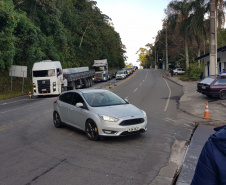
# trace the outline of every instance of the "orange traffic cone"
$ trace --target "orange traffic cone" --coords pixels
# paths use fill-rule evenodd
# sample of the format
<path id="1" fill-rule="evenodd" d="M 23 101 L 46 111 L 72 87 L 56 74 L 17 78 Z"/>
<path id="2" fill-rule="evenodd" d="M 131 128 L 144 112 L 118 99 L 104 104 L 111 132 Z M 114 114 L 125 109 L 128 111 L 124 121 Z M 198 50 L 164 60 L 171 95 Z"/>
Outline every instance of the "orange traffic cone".
<path id="1" fill-rule="evenodd" d="M 207 101 L 205 111 L 203 119 L 211 119 L 209 116 L 208 103 Z"/>

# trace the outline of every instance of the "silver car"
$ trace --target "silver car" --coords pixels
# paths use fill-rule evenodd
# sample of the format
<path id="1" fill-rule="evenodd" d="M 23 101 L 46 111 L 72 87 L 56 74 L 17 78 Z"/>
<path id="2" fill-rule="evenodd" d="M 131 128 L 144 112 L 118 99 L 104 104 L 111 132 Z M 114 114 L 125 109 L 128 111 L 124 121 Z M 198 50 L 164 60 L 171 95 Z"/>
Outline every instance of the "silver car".
<path id="1" fill-rule="evenodd" d="M 80 89 L 78 90 L 73 90 L 62 93 L 57 99 L 54 103 L 53 108 L 53 120 L 55 127 L 59 128 L 65 124 L 75 127 L 84 131 L 90 140 L 98 140 L 100 136 L 122 136 L 134 134 L 144 133 L 147 129 L 147 117 L 145 111 L 142 110 L 129 103 L 111 91 L 99 89 Z"/>
<path id="2" fill-rule="evenodd" d="M 116 79 L 125 79 L 127 77 L 127 73 L 124 69 L 123 71 L 118 71 L 116 74 Z"/>
<path id="3" fill-rule="evenodd" d="M 177 68 L 173 70 L 173 73 L 176 75 L 185 74 L 185 70 L 182 68 Z"/>

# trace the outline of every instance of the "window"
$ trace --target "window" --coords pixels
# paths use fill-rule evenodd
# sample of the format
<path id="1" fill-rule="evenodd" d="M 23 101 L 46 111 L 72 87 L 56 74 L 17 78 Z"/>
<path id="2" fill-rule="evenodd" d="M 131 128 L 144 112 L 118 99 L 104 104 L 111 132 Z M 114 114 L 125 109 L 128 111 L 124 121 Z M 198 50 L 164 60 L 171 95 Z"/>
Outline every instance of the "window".
<path id="1" fill-rule="evenodd" d="M 199 83 L 206 84 L 210 85 L 210 84 L 216 79 L 208 77 L 204 79 Z"/>
<path id="2" fill-rule="evenodd" d="M 33 71 L 33 77 L 46 77 L 55 76 L 55 69 L 52 69 L 48 70 L 43 70 L 37 71 Z"/>
<path id="3" fill-rule="evenodd" d="M 218 79 L 215 83 L 214 85 L 226 85 L 226 78 L 222 78 L 224 79 Z"/>
<path id="4" fill-rule="evenodd" d="M 78 103 L 83 103 L 84 105 L 84 100 L 83 99 L 78 93 L 74 93 L 73 103 L 71 104 L 76 105 Z"/>
<path id="5" fill-rule="evenodd" d="M 62 70 L 59 68 L 57 68 L 57 76 L 61 75 L 62 74 Z"/>
<path id="6" fill-rule="evenodd" d="M 73 92 L 67 92 L 69 93 L 65 93 L 59 96 L 59 100 L 66 103 L 71 104 L 72 104 L 72 102 L 74 94 Z"/>

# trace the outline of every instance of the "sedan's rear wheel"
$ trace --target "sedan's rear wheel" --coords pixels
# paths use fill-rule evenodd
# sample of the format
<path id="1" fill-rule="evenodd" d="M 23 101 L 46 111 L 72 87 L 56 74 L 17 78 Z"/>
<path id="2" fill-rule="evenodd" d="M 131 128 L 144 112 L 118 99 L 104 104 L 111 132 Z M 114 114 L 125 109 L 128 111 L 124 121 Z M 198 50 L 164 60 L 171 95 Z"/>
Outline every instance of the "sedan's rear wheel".
<path id="1" fill-rule="evenodd" d="M 98 129 L 94 121 L 90 120 L 89 120 L 86 122 L 85 131 L 88 138 L 89 139 L 93 141 L 95 141 L 99 139 Z"/>
<path id="2" fill-rule="evenodd" d="M 221 91 L 219 94 L 220 99 L 225 100 L 226 98 L 226 91 Z"/>
<path id="3" fill-rule="evenodd" d="M 57 128 L 59 128 L 63 126 L 63 124 L 59 115 L 57 112 L 54 112 L 53 114 L 53 118 L 54 126 Z"/>

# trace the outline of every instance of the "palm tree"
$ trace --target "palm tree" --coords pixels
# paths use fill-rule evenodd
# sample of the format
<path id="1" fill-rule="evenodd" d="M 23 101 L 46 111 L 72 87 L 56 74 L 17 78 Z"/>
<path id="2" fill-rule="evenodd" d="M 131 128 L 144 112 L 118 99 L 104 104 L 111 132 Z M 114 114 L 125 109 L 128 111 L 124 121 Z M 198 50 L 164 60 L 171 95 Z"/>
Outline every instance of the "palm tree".
<path id="1" fill-rule="evenodd" d="M 171 29 L 175 29 L 177 25 L 179 29 L 179 32 L 184 39 L 184 43 L 186 60 L 186 66 L 187 70 L 189 67 L 189 63 L 188 44 L 188 39 L 190 32 L 189 33 L 190 21 L 191 21 L 190 16 L 192 12 L 192 4 L 191 2 L 187 0 L 182 0 L 184 1 L 173 1 L 168 5 L 167 10 L 169 14 L 168 17 L 168 25 Z"/>
<path id="2" fill-rule="evenodd" d="M 201 49 L 201 44 L 202 40 L 204 43 L 208 36 L 208 31 L 209 21 L 206 21 L 204 16 L 207 12 L 207 4 L 205 4 L 205 0 L 195 0 L 197 1 L 193 1 L 192 4 L 193 10 L 191 15 L 190 16 L 190 25 L 189 30 L 190 34 L 188 35 L 192 35 L 196 42 L 197 42 L 198 49 L 197 53 L 197 57 L 200 57 Z M 200 59 L 198 62 L 199 67 L 200 69 Z"/>

